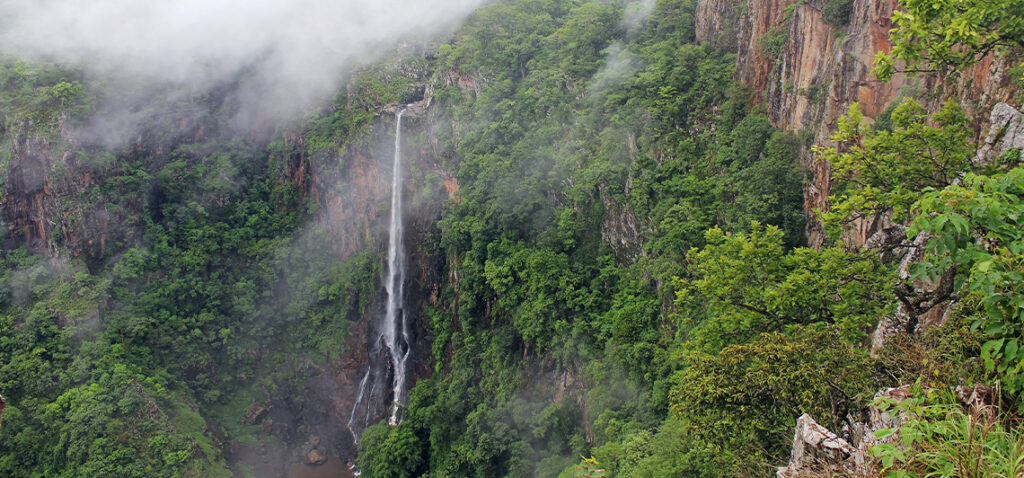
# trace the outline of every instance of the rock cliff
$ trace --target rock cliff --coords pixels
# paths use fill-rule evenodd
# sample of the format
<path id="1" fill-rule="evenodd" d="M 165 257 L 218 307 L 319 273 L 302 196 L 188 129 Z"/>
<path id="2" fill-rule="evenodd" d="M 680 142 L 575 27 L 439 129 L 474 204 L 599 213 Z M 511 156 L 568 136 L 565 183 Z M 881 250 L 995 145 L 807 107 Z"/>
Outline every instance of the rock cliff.
<path id="1" fill-rule="evenodd" d="M 961 72 L 945 73 L 897 74 L 890 82 L 879 81 L 871 70 L 876 52 L 890 50 L 889 31 L 894 27 L 890 19 L 899 0 L 852 0 L 847 19 L 826 18 L 826 0 L 698 0 L 696 28 L 698 40 L 737 54 L 737 78 L 753 90 L 753 101 L 764 106 L 775 127 L 799 134 L 804 141 L 801 157 L 807 176 L 804 193 L 805 209 L 810 216 L 806 235 L 811 246 L 820 247 L 827 241 L 821 225 L 815 218 L 816 212 L 829 208 L 831 165 L 812 154 L 812 145 L 829 146 L 839 120 L 855 102 L 869 122 L 875 120 L 903 98 L 912 97 L 933 112 L 950 97 L 960 103 L 971 120 L 980 148 L 976 161 L 990 160 L 1008 150 L 1021 147 L 1020 112 L 1003 102 L 1013 102 L 1017 93 L 1008 69 L 1008 61 L 994 55 Z M 798 420 L 790 466 L 779 469 L 778 476 L 873 476 L 874 470 L 866 465 L 872 430 L 893 425 L 880 419 L 873 408 L 871 420 L 858 426 L 866 429 L 841 437 L 819 426 L 807 415 Z M 912 312 L 904 303 L 893 317 L 884 318 L 873 337 L 872 350 L 879 348 L 894 330 L 918 331 L 943 321 L 949 308 L 950 277 L 930 284 L 908 281 L 908 264 L 918 259 L 906 251 L 899 257 L 901 275 L 920 302 Z M 872 248 L 895 233 L 905 243 L 904 227 L 881 217 L 855 223 L 842 237 L 848 248 Z M 905 389 L 889 389 L 879 393 L 888 394 Z"/>
<path id="2" fill-rule="evenodd" d="M 87 130 L 89 125 L 71 120 L 64 112 L 53 125 L 38 125 L 28 121 L 13 121 L 6 126 L 8 155 L 0 204 L 0 227 L 4 234 L 4 249 L 11 249 L 22 246 L 54 258 L 59 250 L 72 257 L 82 257 L 90 267 L 98 266 L 103 259 L 130 245 L 138 237 L 139 229 L 136 219 L 145 211 L 148 197 L 126 193 L 132 185 L 112 186 L 105 181 L 123 166 L 144 160 L 151 171 L 168 162 L 168 153 L 180 144 L 195 143 L 205 140 L 209 125 L 192 111 L 169 109 L 161 128 L 144 128 L 132 142 L 112 148 Z"/>
<path id="3" fill-rule="evenodd" d="M 840 117 L 856 102 L 866 117 L 873 120 L 903 97 L 913 97 L 932 110 L 950 97 L 959 100 L 974 121 L 976 134 L 987 132 L 988 116 L 995 104 L 1012 99 L 1014 89 L 1004 61 L 993 56 L 963 72 L 948 74 L 931 73 L 913 76 L 898 74 L 889 82 L 879 81 L 871 71 L 875 52 L 889 50 L 890 18 L 898 0 L 852 0 L 851 13 L 844 26 L 835 26 L 827 23 L 822 12 L 826 4 L 825 0 L 699 0 L 696 33 L 699 40 L 736 50 L 738 78 L 753 89 L 756 101 L 764 104 L 773 123 L 781 129 L 802 134 L 816 144 L 827 145 Z M 828 207 L 830 165 L 813 157 L 808 146 L 802 154 L 809 178 L 805 191 L 805 205 L 809 215 Z M 861 223 L 846 238 L 851 247 L 860 247 L 876 232 L 887 225 L 884 220 Z M 818 221 L 809 221 L 808 238 L 812 245 L 821 245 L 825 239 Z M 735 41 L 722 41 L 734 34 Z"/>
<path id="4" fill-rule="evenodd" d="M 159 204 L 166 200 L 159 186 L 162 168 L 185 155 L 180 151 L 198 148 L 197 157 L 206 154 L 203 144 L 210 141 L 228 149 L 235 140 L 242 141 L 266 162 L 265 154 L 275 155 L 274 182 L 294 184 L 301 200 L 316 208 L 303 229 L 322 229 L 328 242 L 312 244 L 311 234 L 296 234 L 297 247 L 327 248 L 340 261 L 367 250 L 383 257 L 387 241 L 394 117 L 382 108 L 359 130 L 345 139 L 335 153 L 311 152 L 306 146 L 305 125 L 296 123 L 245 132 L 230 131 L 217 119 L 217 97 L 203 104 L 161 108 L 162 117 L 138 126 L 138 135 L 126 142 L 106 143 L 92 134 L 88 119 L 73 120 L 63 113 L 53 124 L 9 121 L 2 127 L 5 138 L 0 196 L 0 227 L 5 251 L 23 247 L 51 258 L 80 258 L 97 271 L 129 248 L 144 244 L 142 222 L 160 213 Z M 315 363 L 301 356 L 286 364 L 301 381 L 277 384 L 281 389 L 253 403 L 245 423 L 279 439 L 281 447 L 250 447 L 224 439 L 226 459 L 277 475 L 311 436 L 324 437 L 318 451 L 350 460 L 356 453 L 347 424 L 369 354 L 367 337 L 374 314 L 383 314 L 383 285 L 362 317 L 354 317 L 341 356 Z M 458 190 L 458 185 L 438 160 L 446 156 L 443 126 L 424 86 L 427 78 L 417 78 L 416 110 L 405 121 L 407 236 L 409 266 L 407 290 L 408 310 L 419 311 L 439 288 L 440 259 L 423 252 L 422 245 L 435 231 L 442 204 Z M 419 378 L 431 371 L 429 340 L 417 340 L 418 347 L 412 351 L 413 375 Z M 126 170 L 138 172 L 137 183 L 126 185 L 111 179 L 127 177 Z M 206 208 L 220 199 L 206 196 L 192 198 Z M 382 402 L 379 417 L 370 417 L 372 424 L 391 408 Z M 448 79 L 471 88 L 469 80 Z M 426 332 L 419 327 L 413 332 L 421 339 Z"/>

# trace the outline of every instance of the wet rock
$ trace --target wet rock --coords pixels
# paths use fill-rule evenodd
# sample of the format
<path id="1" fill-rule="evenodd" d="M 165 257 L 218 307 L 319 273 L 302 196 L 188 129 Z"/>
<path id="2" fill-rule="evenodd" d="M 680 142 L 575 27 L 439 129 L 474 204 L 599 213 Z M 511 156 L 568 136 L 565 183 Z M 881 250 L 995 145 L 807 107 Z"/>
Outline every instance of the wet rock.
<path id="1" fill-rule="evenodd" d="M 305 459 L 305 463 L 309 465 L 320 465 L 326 462 L 328 458 L 323 453 L 316 449 L 312 449 L 306 456 Z"/>
<path id="2" fill-rule="evenodd" d="M 308 438 L 303 448 L 302 453 L 303 462 L 307 465 L 314 466 L 324 464 L 328 459 L 328 455 L 321 445 L 321 439 L 315 435 Z"/>
<path id="3" fill-rule="evenodd" d="M 695 17 L 696 37 L 700 43 L 710 43 L 720 48 L 727 49 L 735 49 L 738 45 L 738 30 L 739 20 L 738 3 L 734 0 L 699 0 L 696 6 L 697 10 Z"/>
<path id="4" fill-rule="evenodd" d="M 228 442 L 227 436 L 224 432 L 223 427 L 216 421 L 208 417 L 204 417 L 205 426 L 208 433 L 214 440 L 217 444 L 223 444 Z"/>
<path id="5" fill-rule="evenodd" d="M 990 116 L 990 130 L 974 161 L 980 164 L 989 163 L 997 159 L 1002 155 L 1011 150 L 1022 150 L 1021 159 L 1024 159 L 1024 115 L 1020 111 L 1006 103 L 1000 102 L 993 107 Z"/>
<path id="6" fill-rule="evenodd" d="M 798 418 L 790 462 L 788 466 L 780 468 L 777 472 L 778 478 L 794 478 L 812 475 L 823 475 L 828 476 L 835 473 L 840 473 L 846 476 L 855 465 L 851 464 L 850 458 L 860 452 L 848 442 L 814 421 L 809 415 L 805 414 Z"/>
<path id="7" fill-rule="evenodd" d="M 901 427 L 905 420 L 890 407 L 885 410 L 870 406 L 867 422 L 856 423 L 851 427 L 844 427 L 844 438 L 817 423 L 806 413 L 798 419 L 794 439 L 790 462 L 777 470 L 777 478 L 792 478 L 816 476 L 871 477 L 879 476 L 869 460 L 871 447 L 879 443 L 898 443 L 898 432 L 881 439 L 875 438 L 874 433 L 882 429 Z M 909 385 L 895 388 L 884 389 L 875 395 L 875 399 L 883 398 L 898 403 L 910 397 Z"/>
<path id="8" fill-rule="evenodd" d="M 253 402 L 242 420 L 243 424 L 257 424 L 262 423 L 269 413 L 269 408 L 254 402 Z"/>
<path id="9" fill-rule="evenodd" d="M 402 104 L 390 104 L 385 106 L 382 111 L 389 114 L 395 114 L 399 111 L 404 110 L 403 116 L 407 118 L 419 118 L 425 115 L 433 102 L 434 88 L 432 83 L 417 87 L 415 92 L 411 97 L 407 98 L 408 101 Z"/>

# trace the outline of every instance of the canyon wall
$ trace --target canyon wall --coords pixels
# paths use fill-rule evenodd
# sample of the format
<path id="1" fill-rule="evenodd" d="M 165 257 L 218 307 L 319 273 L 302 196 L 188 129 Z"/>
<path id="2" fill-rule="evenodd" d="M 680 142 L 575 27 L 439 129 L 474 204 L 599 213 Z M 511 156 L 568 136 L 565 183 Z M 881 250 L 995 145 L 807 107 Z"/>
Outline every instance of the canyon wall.
<path id="1" fill-rule="evenodd" d="M 876 52 L 889 50 L 890 18 L 898 0 L 853 0 L 851 13 L 845 25 L 834 26 L 827 23 L 822 13 L 827 0 L 698 0 L 697 33 L 699 41 L 726 47 L 737 53 L 737 77 L 754 91 L 755 100 L 766 107 L 769 117 L 778 128 L 800 134 L 815 144 L 827 146 L 841 116 L 856 102 L 867 119 L 873 120 L 903 97 L 913 97 L 933 111 L 947 99 L 954 98 L 963 105 L 979 137 L 987 133 L 989 112 L 996 103 L 1013 100 L 1013 87 L 1006 62 L 992 56 L 965 71 L 949 74 L 896 75 L 890 82 L 879 81 L 871 71 Z M 810 147 L 805 147 L 802 155 L 809 179 L 805 187 L 805 206 L 809 213 L 827 208 L 827 199 L 830 192 L 830 165 L 812 156 Z M 845 238 L 851 246 L 860 247 L 878 229 L 885 226 L 884 220 L 858 224 Z M 821 246 L 825 238 L 819 222 L 809 221 L 808 238 L 812 245 Z"/>
<path id="2" fill-rule="evenodd" d="M 813 154 L 812 146 L 836 146 L 831 137 L 852 103 L 857 103 L 867 121 L 873 121 L 907 96 L 917 100 L 929 111 L 936 111 L 950 98 L 960 103 L 971 122 L 977 140 L 985 139 L 983 150 L 994 147 L 995 134 L 989 135 L 990 127 L 1005 129 L 1020 114 L 1003 102 L 1019 104 L 1018 92 L 1009 73 L 1010 62 L 992 54 L 964 71 L 945 73 L 896 74 L 891 81 L 881 81 L 871 72 L 876 52 L 890 50 L 891 18 L 899 0 L 854 0 L 846 23 L 830 25 L 822 12 L 829 0 L 698 0 L 697 34 L 700 41 L 737 52 L 737 79 L 752 88 L 755 102 L 763 106 L 775 127 L 798 134 L 804 141 L 801 157 L 807 176 L 804 188 L 805 209 L 812 219 L 808 222 L 807 237 L 811 246 L 822 247 L 827 239 L 815 211 L 827 210 L 831 184 L 831 164 Z M 865 464 L 866 448 L 872 444 L 870 433 L 852 437 L 851 443 L 817 425 L 806 415 L 798 421 L 790 465 L 779 469 L 778 476 L 872 475 L 876 471 Z M 872 351 L 883 345 L 894 330 L 905 330 L 906 323 L 917 323 L 916 332 L 943 321 L 950 308 L 943 298 L 921 314 L 908 313 L 901 304 L 895 316 L 883 318 L 872 339 Z M 883 229 L 903 232 L 903 228 L 893 227 L 887 216 L 854 222 L 844 234 L 843 241 L 851 248 L 873 247 Z M 941 283 L 927 283 L 911 282 L 914 292 L 926 295 L 941 288 Z M 909 277 L 908 264 L 918 259 L 911 254 L 903 259 L 900 271 L 904 281 Z M 869 431 L 879 428 L 874 408 L 869 422 L 855 425 Z M 904 389 L 887 389 L 881 395 Z"/>
<path id="3" fill-rule="evenodd" d="M 145 162 L 147 168 L 154 171 L 167 162 L 170 151 L 180 144 L 196 143 L 207 140 L 208 118 L 189 108 L 167 108 L 159 127 L 146 128 L 116 152 L 104 143 L 105 139 L 87 131 L 90 125 L 70 120 L 66 113 L 60 114 L 51 125 L 39 125 L 28 119 L 15 119 L 2 127 L 8 140 L 0 204 L 0 227 L 5 251 L 21 246 L 54 258 L 60 249 L 67 256 L 83 259 L 90 268 L 99 267 L 104 259 L 134 244 L 140 233 L 139 219 L 144 213 L 150 197 L 126 192 L 136 185 L 110 185 L 107 180 L 127 164 Z"/>
<path id="4" fill-rule="evenodd" d="M 1 127 L 7 140 L 1 160 L 0 224 L 5 251 L 23 247 L 59 263 L 81 259 L 95 274 L 132 247 L 148 247 L 143 236 L 146 220 L 160 221 L 160 204 L 166 201 L 160 176 L 166 165 L 180 159 L 191 165 L 196 158 L 231 150 L 236 142 L 244 143 L 254 162 L 269 162 L 274 183 L 296 186 L 296 203 L 308 216 L 295 235 L 293 247 L 326 249 L 332 258 L 342 262 L 366 251 L 383 263 L 387 242 L 394 116 L 381 108 L 333 149 L 312 152 L 306 145 L 306 125 L 297 123 L 238 133 L 219 123 L 215 104 L 162 109 L 160 120 L 138 126 L 139 133 L 128 141 L 110 145 L 91 134 L 90 118 L 71 120 L 65 114 L 45 125 L 11 121 Z M 348 423 L 361 376 L 371 358 L 370 324 L 383 310 L 385 296 L 380 282 L 363 313 L 336 319 L 352 321 L 338 355 L 316 363 L 300 356 L 280 365 L 302 379 L 277 383 L 278 391 L 256 393 L 243 422 L 279 439 L 280 446 L 248 446 L 224 437 L 219 423 L 208 419 L 208 432 L 223 442 L 227 461 L 276 476 L 283 474 L 282 466 L 299 461 L 312 442 L 316 451 L 350 460 L 356 453 Z M 426 252 L 444 201 L 456 193 L 459 186 L 439 161 L 454 154 L 444 148 L 454 126 L 439 117 L 444 108 L 427 108 L 428 101 L 415 113 L 407 116 L 404 123 L 407 270 L 407 309 L 415 326 L 416 348 L 411 352 L 410 373 L 415 379 L 431 374 L 430 344 L 418 315 L 429 301 L 436 303 L 444 260 Z M 188 197 L 206 209 L 228 202 L 234 189 L 226 188 L 223 196 Z M 385 403 L 370 423 L 390 413 L 390 403 Z M 137 173 L 135 183 L 124 185 L 128 170 Z M 421 89 L 406 101 L 422 101 L 425 92 Z M 441 78 L 471 88 L 472 82 Z"/>

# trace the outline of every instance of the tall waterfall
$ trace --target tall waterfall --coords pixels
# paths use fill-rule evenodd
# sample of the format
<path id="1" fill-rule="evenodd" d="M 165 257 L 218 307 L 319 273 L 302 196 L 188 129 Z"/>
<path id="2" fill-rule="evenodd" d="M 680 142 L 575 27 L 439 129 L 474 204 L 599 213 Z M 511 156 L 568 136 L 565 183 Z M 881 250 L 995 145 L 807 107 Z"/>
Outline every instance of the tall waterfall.
<path id="1" fill-rule="evenodd" d="M 373 325 L 374 342 L 370 346 L 370 358 L 368 368 L 359 384 L 359 391 L 348 424 L 356 443 L 362 430 L 386 407 L 389 411 L 389 424 L 396 425 L 400 422 L 399 409 L 406 399 L 407 387 L 406 366 L 410 351 L 408 326 L 404 309 L 405 252 L 403 238 L 404 234 L 402 205 L 401 146 L 401 131 L 404 108 L 396 112 L 391 206 L 386 283 L 387 301 L 384 316 Z"/>
<path id="2" fill-rule="evenodd" d="M 395 426 L 398 422 L 398 407 L 405 400 L 406 372 L 405 367 L 409 352 L 408 331 L 403 308 L 404 302 L 405 255 L 403 239 L 401 158 L 401 126 L 404 109 L 399 109 L 396 114 L 395 139 L 395 151 L 393 165 L 391 216 L 389 232 L 388 267 L 388 276 L 386 287 L 388 299 L 383 327 L 383 333 L 389 348 L 392 359 L 393 381 L 392 394 L 393 402 L 389 423 Z"/>

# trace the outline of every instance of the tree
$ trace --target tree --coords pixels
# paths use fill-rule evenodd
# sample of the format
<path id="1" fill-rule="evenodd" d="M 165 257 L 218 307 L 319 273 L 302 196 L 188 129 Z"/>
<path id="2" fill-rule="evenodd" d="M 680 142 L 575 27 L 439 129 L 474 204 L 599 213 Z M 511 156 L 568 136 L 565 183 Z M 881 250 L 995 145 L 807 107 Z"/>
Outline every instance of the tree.
<path id="1" fill-rule="evenodd" d="M 359 457 L 357 462 L 361 470 L 369 476 L 376 478 L 396 478 L 421 476 L 424 471 L 422 467 L 425 463 L 423 455 L 423 446 L 416 434 L 412 424 L 406 422 L 396 426 L 392 426 L 383 421 L 366 429 L 359 442 Z"/>
<path id="2" fill-rule="evenodd" d="M 919 213 L 910 232 L 934 236 L 927 243 L 928 253 L 916 270 L 918 275 L 935 276 L 953 268 L 967 272 L 961 276 L 966 282 L 966 291 L 982 299 L 985 313 L 974 324 L 990 337 L 981 350 L 989 372 L 994 372 L 1006 390 L 1016 393 L 1024 392 L 1024 168 L 1018 167 L 1006 173 L 992 176 L 966 175 L 961 185 L 951 185 L 944 189 L 926 193 L 917 205 Z"/>
<path id="3" fill-rule="evenodd" d="M 835 234 L 840 226 L 873 216 L 888 215 L 896 222 L 908 219 L 911 207 L 925 188 L 943 188 L 965 172 L 973 170 L 971 136 L 967 118 L 954 101 L 945 102 L 941 111 L 929 117 L 919 103 L 911 99 L 906 99 L 892 111 L 892 131 L 872 131 L 863 118 L 856 103 L 851 106 L 848 114 L 840 119 L 838 130 L 832 138 L 838 146 L 827 148 L 816 147 L 817 156 L 832 164 L 832 180 L 837 184 L 830 200 L 831 210 L 822 212 L 822 217 L 830 231 Z"/>
<path id="4" fill-rule="evenodd" d="M 848 414 L 864 404 L 874 390 L 867 352 L 845 341 L 835 327 L 808 326 L 798 328 L 787 334 L 767 332 L 748 344 L 729 346 L 714 354 L 696 353 L 686 357 L 685 369 L 678 374 L 676 385 L 670 394 L 671 410 L 676 418 L 689 423 L 693 442 L 690 448 L 703 447 L 703 455 L 710 458 L 714 476 L 764 476 L 773 471 L 772 465 L 786 461 L 791 449 L 794 423 L 801 414 L 808 413 L 828 427 L 840 425 Z"/>
<path id="5" fill-rule="evenodd" d="M 890 52 L 878 52 L 875 61 L 875 70 L 880 79 L 889 80 L 896 71 L 941 71 L 968 67 L 1000 48 L 1007 47 L 1024 48 L 1024 3 L 1017 0 L 900 0 L 901 10 L 895 11 L 892 19 L 895 26 L 890 33 L 892 48 Z"/>
<path id="6" fill-rule="evenodd" d="M 676 303 L 683 311 L 683 323 L 694 326 L 689 335 L 695 342 L 711 346 L 716 350 L 730 343 L 742 343 L 762 333 L 783 331 L 789 326 L 799 324 L 837 324 L 846 336 L 855 339 L 862 338 L 891 301 L 894 281 L 873 255 L 847 251 L 838 247 L 823 249 L 799 248 L 786 253 L 780 228 L 753 223 L 749 233 L 727 234 L 717 227 L 706 232 L 707 246 L 702 249 L 691 249 L 687 255 L 689 276 L 676 281 L 678 291 Z"/>

